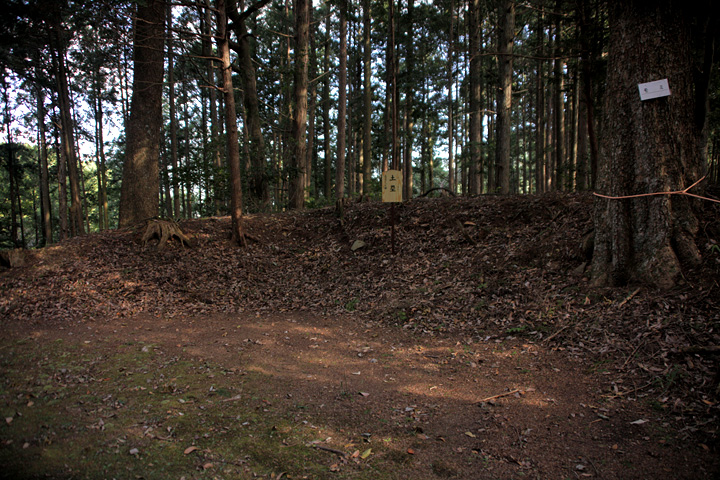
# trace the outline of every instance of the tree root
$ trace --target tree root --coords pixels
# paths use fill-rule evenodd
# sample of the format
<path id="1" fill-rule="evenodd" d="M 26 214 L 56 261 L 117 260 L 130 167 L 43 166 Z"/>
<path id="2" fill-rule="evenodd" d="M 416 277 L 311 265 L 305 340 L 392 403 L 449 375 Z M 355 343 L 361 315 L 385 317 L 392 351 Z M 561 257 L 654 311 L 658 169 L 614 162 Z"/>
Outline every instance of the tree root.
<path id="1" fill-rule="evenodd" d="M 192 246 L 191 239 L 184 234 L 176 222 L 169 220 L 154 219 L 149 220 L 142 238 L 143 246 L 146 246 L 150 240 L 157 238 L 158 240 L 157 249 L 162 250 L 170 239 L 176 238 L 180 241 L 181 245 L 190 247 Z"/>

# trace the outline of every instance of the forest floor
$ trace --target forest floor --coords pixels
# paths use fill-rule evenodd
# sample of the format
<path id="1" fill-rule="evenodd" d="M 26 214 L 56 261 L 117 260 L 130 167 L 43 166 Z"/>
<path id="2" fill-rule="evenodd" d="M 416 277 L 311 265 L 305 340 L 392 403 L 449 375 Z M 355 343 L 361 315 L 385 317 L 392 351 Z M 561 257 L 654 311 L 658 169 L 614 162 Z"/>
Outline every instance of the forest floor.
<path id="1" fill-rule="evenodd" d="M 687 348 L 720 346 L 720 208 L 705 204 L 699 240 L 705 262 L 668 293 L 637 287 L 595 289 L 588 281 L 585 239 L 592 229 L 592 198 L 584 195 L 418 199 L 397 205 L 396 254 L 391 254 L 388 204 L 370 203 L 349 204 L 340 220 L 331 208 L 246 217 L 245 228 L 254 239 L 245 250 L 229 243 L 229 217 L 181 222 L 193 246 L 141 244 L 142 227 L 83 236 L 33 253 L 24 267 L 0 271 L 0 407 L 4 420 L 0 426 L 0 478 L 352 478 L 385 479 L 718 478 L 720 471 L 718 356 L 690 352 Z"/>

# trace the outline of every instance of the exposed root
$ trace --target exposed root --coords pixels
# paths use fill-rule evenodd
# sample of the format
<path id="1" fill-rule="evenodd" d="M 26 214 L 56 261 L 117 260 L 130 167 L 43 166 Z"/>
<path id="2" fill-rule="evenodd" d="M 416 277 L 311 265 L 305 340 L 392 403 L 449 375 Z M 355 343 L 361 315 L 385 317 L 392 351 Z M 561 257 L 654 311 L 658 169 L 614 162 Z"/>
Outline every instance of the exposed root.
<path id="1" fill-rule="evenodd" d="M 150 240 L 157 238 L 158 240 L 157 249 L 162 250 L 165 246 L 167 242 L 173 238 L 177 238 L 181 244 L 188 247 L 192 246 L 190 238 L 185 235 L 180 228 L 177 223 L 171 220 L 167 220 L 153 219 L 148 222 L 144 233 L 142 239 L 143 246 L 146 246 Z"/>

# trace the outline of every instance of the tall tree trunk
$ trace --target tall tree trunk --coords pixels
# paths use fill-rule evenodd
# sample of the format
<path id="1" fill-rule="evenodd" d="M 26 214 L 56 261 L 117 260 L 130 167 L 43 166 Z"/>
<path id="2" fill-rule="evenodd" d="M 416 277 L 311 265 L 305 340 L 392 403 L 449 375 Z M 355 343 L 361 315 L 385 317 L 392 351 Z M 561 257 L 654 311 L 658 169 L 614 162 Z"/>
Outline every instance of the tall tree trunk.
<path id="1" fill-rule="evenodd" d="M 536 101 L 535 99 L 536 110 L 535 125 L 536 123 L 535 151 L 536 193 L 544 193 L 546 190 L 545 161 L 545 151 L 544 147 L 545 143 L 545 85 L 543 65 L 545 61 L 541 58 L 537 61 L 536 90 Z M 540 57 L 544 56 L 544 35 L 543 12 L 539 11 L 537 15 L 536 35 L 539 43 L 538 54 Z"/>
<path id="2" fill-rule="evenodd" d="M 498 75 L 499 79 L 497 103 L 496 146 L 496 156 L 495 160 L 497 185 L 501 194 L 506 195 L 510 193 L 510 150 L 512 91 L 513 57 L 513 49 L 515 14 L 515 5 L 514 0 L 504 0 L 499 7 L 498 15 L 502 22 L 499 36 Z"/>
<path id="3" fill-rule="evenodd" d="M 103 107 L 99 81 L 96 81 L 96 112 L 97 132 L 96 145 L 98 164 L 97 168 L 98 186 L 98 192 L 99 230 L 105 230 L 109 228 L 109 215 L 107 189 L 107 165 L 105 152 L 104 148 Z"/>
<path id="4" fill-rule="evenodd" d="M 5 152 L 7 155 L 7 168 L 9 184 L 10 209 L 11 213 L 10 226 L 10 238 L 15 248 L 21 248 L 19 233 L 20 229 L 18 221 L 19 202 L 18 182 L 15 163 L 14 142 L 11 128 L 12 118 L 10 111 L 8 89 L 6 81 L 2 80 L 4 103 L 4 120 L 7 137 L 7 142 Z"/>
<path id="5" fill-rule="evenodd" d="M 225 201 L 225 195 L 221 173 L 222 167 L 222 160 L 220 136 L 221 136 L 222 128 L 218 113 L 218 104 L 216 84 L 216 74 L 215 61 L 210 58 L 212 55 L 212 10 L 210 0 L 204 0 L 204 27 L 202 42 L 203 56 L 207 58 L 207 68 L 206 73 L 208 81 L 209 99 L 210 134 L 211 138 L 210 143 L 213 167 L 213 199 L 215 215 L 220 215 L 224 209 Z"/>
<path id="6" fill-rule="evenodd" d="M 564 91 L 564 67 L 565 63 L 561 56 L 562 18 L 559 13 L 562 7 L 561 0 L 556 0 L 555 10 L 558 12 L 556 16 L 555 35 L 553 42 L 553 54 L 554 58 L 553 85 L 554 104 L 553 109 L 554 155 L 554 179 L 555 177 L 554 189 L 560 191 L 565 190 L 567 182 L 568 170 L 566 166 L 565 151 L 565 121 L 564 116 L 565 112 Z"/>
<path id="7" fill-rule="evenodd" d="M 394 57 L 395 53 L 394 36 L 394 0 L 389 0 L 388 9 L 388 25 L 385 58 L 385 105 L 383 126 L 382 159 L 382 166 L 381 168 L 383 172 L 389 169 L 395 169 L 392 158 L 393 153 L 392 148 L 392 140 L 394 89 L 394 66 L 395 62 Z"/>
<path id="8" fill-rule="evenodd" d="M 130 115 L 126 130 L 126 157 L 123 169 L 120 204 L 119 226 L 123 227 L 132 225 L 158 215 L 159 209 L 159 163 L 160 141 L 162 126 L 162 96 L 164 61 L 165 2 L 161 0 L 149 0 L 137 6 L 135 25 L 133 94 Z"/>
<path id="9" fill-rule="evenodd" d="M 414 5 L 414 0 L 408 0 L 406 21 L 404 24 L 408 30 L 406 34 L 406 59 L 405 63 L 406 67 L 405 76 L 406 80 L 405 105 L 405 130 L 404 134 L 405 140 L 405 146 L 403 162 L 403 197 L 406 201 L 412 198 L 413 190 L 413 168 L 412 163 L 414 134 L 413 136 L 414 124 L 414 91 L 416 87 L 414 80 L 416 74 L 415 67 L 414 44 L 414 25 L 413 21 Z"/>
<path id="10" fill-rule="evenodd" d="M 41 87 L 37 85 L 37 105 L 38 127 L 39 153 L 40 185 L 41 209 L 42 234 L 43 244 L 45 246 L 53 243 L 52 234 L 52 210 L 50 198 L 48 163 L 48 156 L 46 139 L 44 93 Z"/>
<path id="11" fill-rule="evenodd" d="M 53 40 L 56 72 L 56 80 L 58 95 L 58 104 L 60 116 L 61 134 L 61 145 L 66 158 L 68 178 L 70 183 L 70 232 L 72 236 L 79 235 L 84 233 L 81 196 L 78 169 L 78 161 L 75 146 L 74 131 L 65 58 L 66 50 L 60 18 L 58 17 L 53 29 L 54 36 Z"/>
<path id="12" fill-rule="evenodd" d="M 482 80 L 480 49 L 481 24 L 480 17 L 480 0 L 469 0 L 469 39 L 470 73 L 470 129 L 469 134 L 470 152 L 468 178 L 468 195 L 477 195 L 481 192 L 480 177 L 482 168 L 481 159 L 482 129 L 482 113 L 481 98 L 482 88 L 481 84 Z"/>
<path id="13" fill-rule="evenodd" d="M 224 98 L 227 146 L 227 159 L 230 171 L 231 213 L 231 234 L 233 241 L 246 247 L 246 241 L 242 221 L 242 184 L 240 168 L 240 161 L 239 142 L 234 91 L 232 79 L 232 67 L 230 59 L 229 36 L 225 0 L 216 0 L 216 13 L 217 25 L 216 40 L 218 51 L 221 61 L 220 65 Z"/>
<path id="14" fill-rule="evenodd" d="M 347 83 L 347 28 L 346 11 L 347 5 L 345 0 L 341 0 L 339 4 L 340 28 L 340 49 L 339 53 L 340 57 L 339 61 L 340 67 L 339 90 L 338 116 L 336 178 L 336 199 L 342 199 L 344 196 L 345 166 L 346 133 Z"/>
<path id="15" fill-rule="evenodd" d="M 363 0 L 363 72 L 364 76 L 363 93 L 363 161 L 363 194 L 369 194 L 372 172 L 372 86 L 371 82 L 372 74 L 372 67 L 371 63 L 372 57 L 371 30 L 371 0 Z"/>
<path id="16" fill-rule="evenodd" d="M 699 180 L 704 173 L 705 127 L 705 106 L 707 86 L 695 83 L 694 71 L 709 71 L 710 65 L 699 66 L 694 61 L 693 29 L 704 13 L 671 0 L 660 0 L 650 3 L 640 0 L 611 3 L 610 14 L 611 27 L 607 87 L 605 98 L 603 135 L 600 148 L 600 166 L 597 191 L 613 197 L 682 190 Z M 689 197 L 678 195 L 656 195 L 622 200 L 597 199 L 595 211 L 595 248 L 593 262 L 593 280 L 599 285 L 648 284 L 662 288 L 673 287 L 683 265 L 697 265 L 701 258 L 695 242 L 698 223 Z M 671 95 L 644 101 L 639 99 L 638 84 L 663 78 L 668 78 Z"/>
<path id="17" fill-rule="evenodd" d="M 324 186 L 323 190 L 326 201 L 330 199 L 332 195 L 332 157 L 330 139 L 331 131 L 330 118 L 329 114 L 331 105 L 330 94 L 330 77 L 329 73 L 330 69 L 330 16 L 328 15 L 326 20 L 325 35 L 323 58 L 323 70 L 325 73 L 323 80 L 322 102 L 323 136 L 324 164 Z M 344 122 L 341 116 L 337 122 Z"/>
<path id="18" fill-rule="evenodd" d="M 596 131 L 596 126 L 593 87 L 593 74 L 594 50 L 591 46 L 590 41 L 591 21 L 588 2 L 580 2 L 579 17 L 580 15 L 579 34 L 581 53 L 581 65 L 580 69 L 581 89 L 581 101 L 584 106 L 585 116 L 584 122 L 587 128 L 588 143 L 590 156 L 589 175 L 589 188 L 594 190 L 596 182 L 598 162 L 598 143 Z"/>
<path id="19" fill-rule="evenodd" d="M 315 181 L 315 192 L 312 191 L 313 184 L 313 180 L 315 173 L 314 167 L 316 154 L 315 139 L 315 134 L 317 103 L 317 58 L 315 40 L 316 27 L 313 18 L 313 9 L 311 8 L 309 13 L 310 17 L 309 46 L 309 84 L 308 107 L 307 146 L 305 165 L 306 176 L 305 181 L 305 199 L 308 200 L 311 196 L 318 199 L 317 188 L 317 184 Z"/>
<path id="20" fill-rule="evenodd" d="M 59 128 L 54 128 L 54 140 L 56 156 L 58 164 L 57 170 L 58 188 L 58 206 L 59 228 L 59 241 L 66 240 L 69 236 L 67 194 L 67 160 L 66 155 L 60 145 L 59 134 Z"/>
<path id="21" fill-rule="evenodd" d="M 306 141 L 307 117 L 308 71 L 309 55 L 309 11 L 312 0 L 294 0 L 295 9 L 295 40 L 294 99 L 294 114 L 292 127 L 293 149 L 290 165 L 289 202 L 290 208 L 299 209 L 304 207 L 305 166 L 307 146 Z"/>
<path id="22" fill-rule="evenodd" d="M 399 100 L 398 91 L 398 63 L 395 46 L 396 46 L 395 6 L 394 4 L 395 0 L 389 0 L 389 28 L 390 32 L 389 39 L 390 51 L 391 55 L 388 64 L 390 68 L 391 82 L 391 106 L 391 129 L 392 133 L 391 144 L 391 149 L 392 169 L 399 170 L 400 166 L 398 132 L 398 104 Z"/>
<path id="23" fill-rule="evenodd" d="M 251 169 L 250 176 L 251 194 L 263 210 L 270 200 L 269 191 L 269 179 L 267 173 L 267 156 L 265 142 L 262 132 L 258 94 L 255 68 L 252 59 L 252 51 L 250 43 L 251 36 L 246 27 L 245 19 L 239 16 L 234 0 L 230 0 L 230 17 L 233 21 L 237 44 L 236 50 L 238 54 L 239 72 L 242 84 L 243 103 L 245 108 L 248 134 Z M 244 2 L 240 1 L 240 10 L 244 9 Z"/>
<path id="24" fill-rule="evenodd" d="M 577 180 L 576 187 L 578 191 L 583 191 L 587 189 L 589 184 L 588 169 L 588 135 L 587 112 L 587 106 L 583 95 L 580 93 L 578 108 L 578 121 L 577 144 Z"/>
<path id="25" fill-rule="evenodd" d="M 170 129 L 170 151 L 172 171 L 171 173 L 172 183 L 173 211 L 173 216 L 176 220 L 181 218 L 181 209 L 179 187 L 180 180 L 179 179 L 178 150 L 177 117 L 176 105 L 174 65 L 174 52 L 172 26 L 172 5 L 168 2 L 167 7 L 168 36 L 167 41 L 168 83 L 169 95 L 168 94 Z"/>
<path id="26" fill-rule="evenodd" d="M 455 194 L 456 189 L 455 174 L 454 141 L 454 103 L 453 98 L 454 70 L 455 66 L 454 61 L 454 29 L 455 23 L 454 19 L 455 11 L 455 5 L 454 0 L 450 0 L 449 13 L 449 19 L 450 23 L 448 43 L 447 75 L 448 89 L 447 97 L 448 105 L 448 189 Z"/>

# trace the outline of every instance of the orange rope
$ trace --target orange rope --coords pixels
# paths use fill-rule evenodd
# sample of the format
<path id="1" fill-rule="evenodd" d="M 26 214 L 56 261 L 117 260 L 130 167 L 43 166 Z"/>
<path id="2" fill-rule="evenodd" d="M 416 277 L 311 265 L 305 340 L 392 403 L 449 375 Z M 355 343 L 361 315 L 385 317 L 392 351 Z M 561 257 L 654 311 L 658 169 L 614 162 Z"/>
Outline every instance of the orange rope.
<path id="1" fill-rule="evenodd" d="M 658 192 L 641 194 L 625 196 L 610 196 L 599 194 L 594 192 L 593 194 L 598 197 L 614 200 L 644 197 L 650 196 L 663 195 L 685 195 L 717 203 L 720 203 L 720 200 L 709 198 L 687 192 L 705 179 L 705 175 L 702 178 L 690 186 L 683 190 L 667 192 Z"/>

